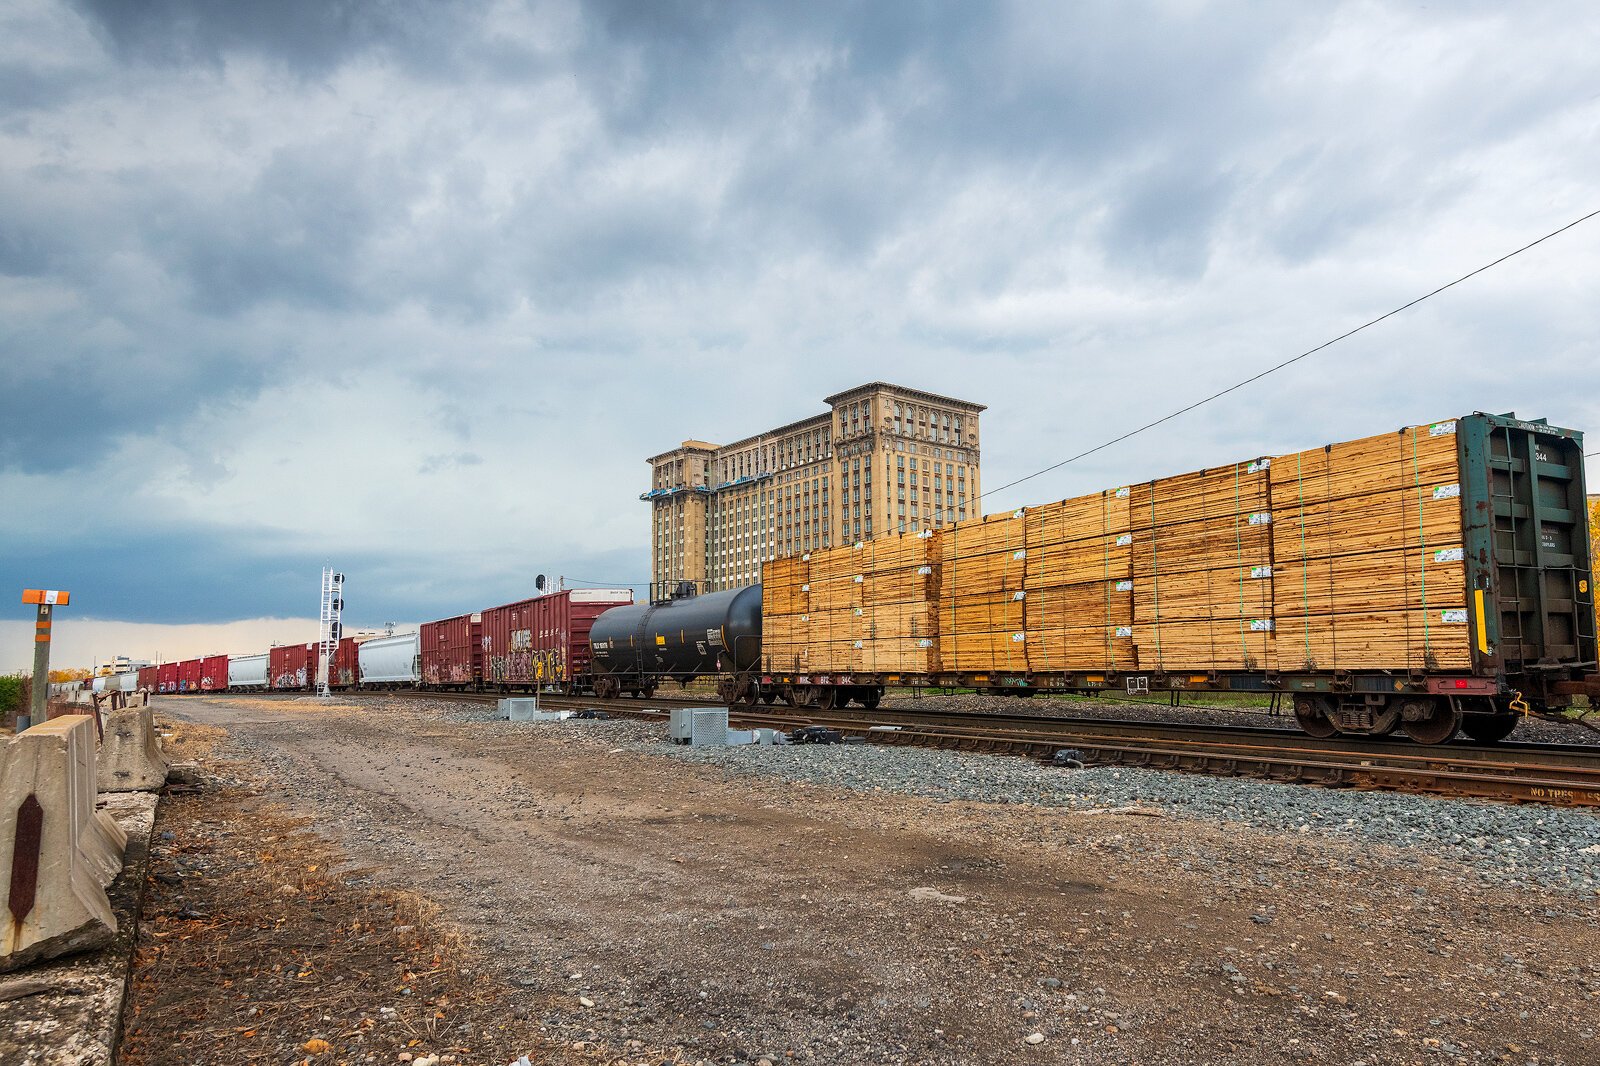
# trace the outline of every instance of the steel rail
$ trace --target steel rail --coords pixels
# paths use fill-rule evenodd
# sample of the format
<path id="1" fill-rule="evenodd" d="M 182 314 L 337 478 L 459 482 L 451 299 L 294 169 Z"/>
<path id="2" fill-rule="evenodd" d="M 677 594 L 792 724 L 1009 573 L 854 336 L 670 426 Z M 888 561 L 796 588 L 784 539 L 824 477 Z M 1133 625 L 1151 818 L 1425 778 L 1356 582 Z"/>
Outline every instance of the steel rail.
<path id="1" fill-rule="evenodd" d="M 1600 752 L 1575 745 L 1419 745 L 1411 742 L 1344 737 L 1319 740 L 1292 730 L 1258 726 L 1210 726 L 1197 723 L 1160 723 L 1045 716 L 879 708 L 871 711 L 761 708 L 740 704 L 729 709 L 732 726 L 791 729 L 801 724 L 821 725 L 880 744 L 918 746 L 1049 759 L 1062 749 L 1077 749 L 1086 764 L 1191 772 L 1377 791 L 1395 791 L 1578 807 L 1600 807 Z M 541 705 L 557 708 L 591 707 L 621 716 L 656 721 L 666 717 L 665 705 L 707 706 L 708 700 L 609 700 L 551 695 L 540 697 Z M 418 692 L 414 695 L 477 703 L 496 702 L 497 694 Z"/>

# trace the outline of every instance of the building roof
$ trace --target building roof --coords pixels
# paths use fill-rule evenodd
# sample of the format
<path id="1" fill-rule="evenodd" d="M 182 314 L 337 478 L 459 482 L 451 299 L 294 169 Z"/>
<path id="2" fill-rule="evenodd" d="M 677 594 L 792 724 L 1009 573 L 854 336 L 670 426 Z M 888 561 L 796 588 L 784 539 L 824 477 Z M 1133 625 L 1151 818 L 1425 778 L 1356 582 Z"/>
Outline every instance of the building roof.
<path id="1" fill-rule="evenodd" d="M 681 452 L 690 451 L 715 451 L 720 447 L 714 444 L 693 439 L 683 441 L 679 446 L 650 457 L 645 461 L 652 463 L 674 456 Z"/>
<path id="2" fill-rule="evenodd" d="M 687 450 L 727 451 L 811 427 L 818 423 L 831 423 L 832 412 L 823 412 L 771 429 L 762 431 L 721 446 L 698 440 L 687 440 L 680 446 L 651 457 L 646 461 L 653 464 Z M 891 391 L 914 401 L 947 405 L 975 412 L 986 410 L 985 405 L 881 381 L 876 381 L 851 388 L 824 398 L 830 407 L 845 399 L 861 394 L 882 390 Z"/>
<path id="3" fill-rule="evenodd" d="M 889 390 L 919 401 L 952 405 L 974 411 L 985 411 L 987 406 L 968 401 L 881 381 L 877 381 L 851 388 L 824 398 L 825 402 L 831 405 L 858 394 L 880 390 Z"/>

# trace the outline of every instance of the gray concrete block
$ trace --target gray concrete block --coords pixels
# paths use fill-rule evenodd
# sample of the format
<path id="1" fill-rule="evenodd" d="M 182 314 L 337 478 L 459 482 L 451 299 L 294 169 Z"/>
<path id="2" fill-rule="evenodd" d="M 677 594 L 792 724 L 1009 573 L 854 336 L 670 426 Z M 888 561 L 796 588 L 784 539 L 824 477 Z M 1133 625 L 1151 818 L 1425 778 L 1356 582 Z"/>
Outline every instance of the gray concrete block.
<path id="1" fill-rule="evenodd" d="M 169 766 L 154 728 L 151 709 L 147 706 L 137 706 L 108 712 L 102 715 L 104 736 L 99 756 L 97 783 L 101 792 L 158 791 L 165 783 Z"/>
<path id="2" fill-rule="evenodd" d="M 39 960 L 104 946 L 116 935 L 117 922 L 104 891 L 121 869 L 128 837 L 112 818 L 96 809 L 96 742 L 94 721 L 90 716 L 72 715 L 51 720 L 10 739 L 0 750 L 0 891 L 7 920 L 0 923 L 0 972 L 14 970 Z M 37 851 L 18 846 L 20 823 L 36 824 L 39 830 Z M 32 899 L 12 898 L 12 891 L 25 891 L 28 877 L 13 876 L 18 867 L 34 870 Z M 11 920 L 12 911 L 24 909 L 20 922 Z"/>

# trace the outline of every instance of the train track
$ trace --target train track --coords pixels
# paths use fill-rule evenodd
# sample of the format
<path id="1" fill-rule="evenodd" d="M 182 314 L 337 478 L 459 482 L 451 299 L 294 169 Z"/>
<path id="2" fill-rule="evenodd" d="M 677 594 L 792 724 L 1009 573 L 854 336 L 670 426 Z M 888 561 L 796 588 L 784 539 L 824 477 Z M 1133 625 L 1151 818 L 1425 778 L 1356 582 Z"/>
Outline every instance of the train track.
<path id="1" fill-rule="evenodd" d="M 1049 759 L 1064 749 L 1075 749 L 1086 764 L 1172 770 L 1355 789 L 1393 791 L 1567 806 L 1600 807 L 1600 754 L 1578 746 L 1518 743 L 1421 745 L 1402 740 L 1343 737 L 1319 741 L 1296 731 L 1266 727 L 1144 722 L 1035 715 L 883 708 L 859 711 L 737 705 L 729 710 L 732 727 L 792 729 L 801 724 L 820 725 L 885 745 L 898 744 Z M 593 707 L 617 716 L 663 721 L 670 707 L 721 707 L 704 699 L 601 700 L 549 695 L 540 697 L 541 706 L 555 710 Z M 500 697 L 489 694 L 418 693 L 416 695 L 490 704 Z"/>

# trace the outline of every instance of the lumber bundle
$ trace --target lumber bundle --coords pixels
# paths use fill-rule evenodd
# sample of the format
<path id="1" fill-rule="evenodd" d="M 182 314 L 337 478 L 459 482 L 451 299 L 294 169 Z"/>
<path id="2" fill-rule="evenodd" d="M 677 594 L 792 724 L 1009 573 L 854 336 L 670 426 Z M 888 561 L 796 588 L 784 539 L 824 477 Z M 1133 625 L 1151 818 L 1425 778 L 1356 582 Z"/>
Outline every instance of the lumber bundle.
<path id="1" fill-rule="evenodd" d="M 766 563 L 763 570 L 763 611 L 779 610 L 775 627 L 769 614 L 764 623 L 764 658 L 770 670 L 794 672 L 845 673 L 868 671 L 879 673 L 927 673 L 935 668 L 934 572 L 931 537 L 897 535 Z"/>
<path id="2" fill-rule="evenodd" d="M 1466 668 L 1470 665 L 1470 628 L 1467 610 L 1460 505 L 1460 473 L 1454 422 L 1415 427 L 1281 457 L 1271 472 L 1276 568 L 1273 609 L 1277 625 L 1276 667 L 1281 670 L 1426 669 Z"/>
<path id="3" fill-rule="evenodd" d="M 940 670 L 965 672 L 1024 671 L 1028 669 L 1024 608 L 1027 549 L 1027 522 L 1024 510 L 952 525 L 936 537 L 938 558 L 938 662 Z"/>
<path id="4" fill-rule="evenodd" d="M 1198 471 L 954 525 L 935 534 L 899 535 L 767 563 L 763 578 L 767 668 L 799 672 L 912 674 L 1083 671 L 1355 670 L 1456 669 L 1470 667 L 1471 630 L 1463 558 L 1460 472 L 1454 423 L 1438 423 L 1286 455 Z"/>
<path id="5" fill-rule="evenodd" d="M 1133 608 L 1128 488 L 1120 488 L 1028 509 L 1024 612 L 1027 659 L 1033 670 L 1127 670 L 1136 666 L 1132 636 Z"/>
<path id="6" fill-rule="evenodd" d="M 1267 665 L 1271 641 L 1272 567 L 1268 477 L 1271 460 L 1262 459 L 1204 470 L 1132 486 L 1129 503 L 1132 552 L 1133 633 L 1140 669 L 1164 670 L 1261 669 Z"/>

